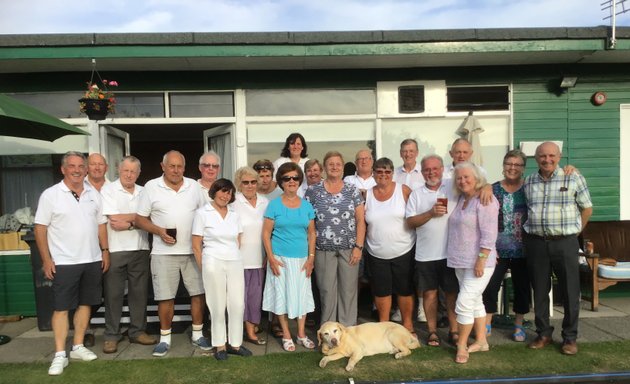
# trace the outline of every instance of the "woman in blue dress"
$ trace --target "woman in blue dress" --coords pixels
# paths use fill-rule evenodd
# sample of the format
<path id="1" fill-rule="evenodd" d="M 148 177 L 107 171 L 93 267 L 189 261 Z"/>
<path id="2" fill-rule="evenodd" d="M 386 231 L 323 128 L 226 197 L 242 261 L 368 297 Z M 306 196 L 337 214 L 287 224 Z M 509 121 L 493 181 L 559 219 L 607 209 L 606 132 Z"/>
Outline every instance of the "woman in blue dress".
<path id="1" fill-rule="evenodd" d="M 298 164 L 291 162 L 280 165 L 276 175 L 277 182 L 283 191 L 282 195 L 271 201 L 264 215 L 262 238 L 267 257 L 267 271 L 263 299 L 263 310 L 269 311 L 277 315 L 282 329 L 282 344 L 284 350 L 290 352 L 296 350 L 288 325 L 288 319 L 297 319 L 297 343 L 308 349 L 313 349 L 316 344 L 306 336 L 305 330 L 306 314 L 314 310 L 314 302 L 311 287 L 311 274 L 314 268 L 315 248 L 315 227 L 314 223 L 315 213 L 311 204 L 296 194 L 304 178 L 303 172 Z"/>

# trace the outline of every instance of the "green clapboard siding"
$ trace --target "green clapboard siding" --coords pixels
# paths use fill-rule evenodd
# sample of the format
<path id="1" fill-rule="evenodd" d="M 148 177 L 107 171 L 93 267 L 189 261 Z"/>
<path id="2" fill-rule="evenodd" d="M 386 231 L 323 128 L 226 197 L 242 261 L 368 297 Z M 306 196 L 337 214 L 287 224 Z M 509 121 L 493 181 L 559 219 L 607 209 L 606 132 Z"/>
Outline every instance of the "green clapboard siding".
<path id="1" fill-rule="evenodd" d="M 619 220 L 620 150 L 619 136 L 620 114 L 619 104 L 630 103 L 630 83 L 626 81 L 604 81 L 592 78 L 584 81 L 579 81 L 575 87 L 560 95 L 549 91 L 544 84 L 554 79 L 538 79 L 537 83 L 513 84 L 514 135 L 515 147 L 522 141 L 535 141 L 560 140 L 564 141 L 562 165 L 571 164 L 578 168 L 585 177 L 588 183 L 594 206 L 593 220 Z M 607 102 L 601 106 L 594 106 L 591 102 L 592 93 L 603 91 L 607 93 Z M 534 159 L 529 160 L 526 173 L 533 172 L 537 169 Z"/>

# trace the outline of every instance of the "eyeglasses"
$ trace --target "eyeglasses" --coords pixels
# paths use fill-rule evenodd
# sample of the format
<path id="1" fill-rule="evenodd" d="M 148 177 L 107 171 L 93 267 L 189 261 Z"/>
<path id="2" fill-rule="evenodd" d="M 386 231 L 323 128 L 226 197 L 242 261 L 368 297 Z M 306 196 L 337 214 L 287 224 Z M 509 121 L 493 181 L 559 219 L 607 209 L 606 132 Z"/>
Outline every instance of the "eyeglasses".
<path id="1" fill-rule="evenodd" d="M 269 165 L 257 165 L 253 167 L 256 171 L 267 170 L 272 170 L 273 168 L 273 166 Z"/>
<path id="2" fill-rule="evenodd" d="M 201 166 L 204 168 L 208 168 L 219 169 L 220 167 L 220 165 L 218 164 L 200 163 L 200 167 Z"/>
<path id="3" fill-rule="evenodd" d="M 300 176 L 284 176 L 282 177 L 281 178 L 282 182 L 289 182 L 291 180 L 298 182 L 300 178 L 298 177 Z"/>
<path id="4" fill-rule="evenodd" d="M 241 180 L 241 183 L 244 185 L 257 185 L 257 180 Z"/>
<path id="5" fill-rule="evenodd" d="M 525 166 L 524 164 L 516 163 L 503 163 L 504 167 L 508 168 L 512 167 L 516 168 L 520 168 Z"/>
<path id="6" fill-rule="evenodd" d="M 393 171 L 391 170 L 376 170 L 374 173 L 378 175 L 391 175 Z"/>
<path id="7" fill-rule="evenodd" d="M 373 159 L 370 157 L 358 157 L 360 158 L 356 158 L 357 163 L 359 161 L 367 161 Z"/>

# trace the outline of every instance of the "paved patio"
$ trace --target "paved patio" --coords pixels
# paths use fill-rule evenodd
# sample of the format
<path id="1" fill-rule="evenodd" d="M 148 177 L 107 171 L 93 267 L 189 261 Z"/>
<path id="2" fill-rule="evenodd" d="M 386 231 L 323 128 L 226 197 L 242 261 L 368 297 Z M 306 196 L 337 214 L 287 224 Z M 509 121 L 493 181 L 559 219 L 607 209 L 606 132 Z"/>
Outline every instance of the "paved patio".
<path id="1" fill-rule="evenodd" d="M 630 298 L 603 298 L 598 312 L 590 312 L 590 304 L 583 301 L 580 316 L 579 343 L 621 340 L 630 340 L 630 328 L 627 324 L 630 319 Z M 53 335 L 51 331 L 38 331 L 36 318 L 26 318 L 16 322 L 0 323 L 0 334 L 7 335 L 12 338 L 10 343 L 0 346 L 0 363 L 39 362 L 50 362 L 54 353 Z M 103 327 L 95 327 L 96 345 L 92 349 L 100 359 L 111 360 L 151 359 L 152 346 L 144 346 L 130 343 L 125 339 L 119 343 L 118 353 L 106 354 L 102 353 L 103 341 Z M 172 347 L 166 358 L 198 356 L 208 356 L 212 353 L 201 351 L 190 344 L 190 329 L 172 336 Z M 279 340 L 270 335 L 265 331 L 260 336 L 268 340 L 267 345 L 259 346 L 247 342 L 243 343 L 256 355 L 262 355 L 270 353 L 284 353 Z M 510 336 L 512 332 L 511 328 L 494 327 L 492 335 L 489 339 L 490 345 L 498 345 L 512 342 Z M 556 329 L 554 337 L 557 342 L 561 341 L 560 334 L 562 315 L 562 307 L 554 307 L 554 313 L 552 320 Z M 415 322 L 415 328 L 423 343 L 427 340 L 426 324 Z M 437 332 L 443 341 L 443 348 L 451 347 L 446 343 L 448 329 L 442 328 Z M 372 321 L 369 312 L 360 314 L 359 322 Z M 529 341 L 536 336 L 532 326 L 527 332 Z M 308 336 L 314 339 L 316 330 L 307 327 Z M 526 316 L 527 320 L 533 320 L 533 312 Z M 306 351 L 302 346 L 296 345 L 297 351 Z"/>

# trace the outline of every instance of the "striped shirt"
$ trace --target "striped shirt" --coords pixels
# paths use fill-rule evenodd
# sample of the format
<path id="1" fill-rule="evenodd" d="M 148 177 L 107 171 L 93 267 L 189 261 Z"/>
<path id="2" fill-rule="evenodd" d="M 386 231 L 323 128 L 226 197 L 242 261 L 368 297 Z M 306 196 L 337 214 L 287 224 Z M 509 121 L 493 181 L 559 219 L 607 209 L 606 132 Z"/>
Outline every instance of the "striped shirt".
<path id="1" fill-rule="evenodd" d="M 549 180 L 544 180 L 538 172 L 530 175 L 525 179 L 524 188 L 528 209 L 528 218 L 524 225 L 525 231 L 530 234 L 541 236 L 563 236 L 577 234 L 581 231 L 582 225 L 580 211 L 592 207 L 592 203 L 586 182 L 583 176 L 574 172 L 570 175 L 565 175 L 561 168 L 556 168 Z"/>

